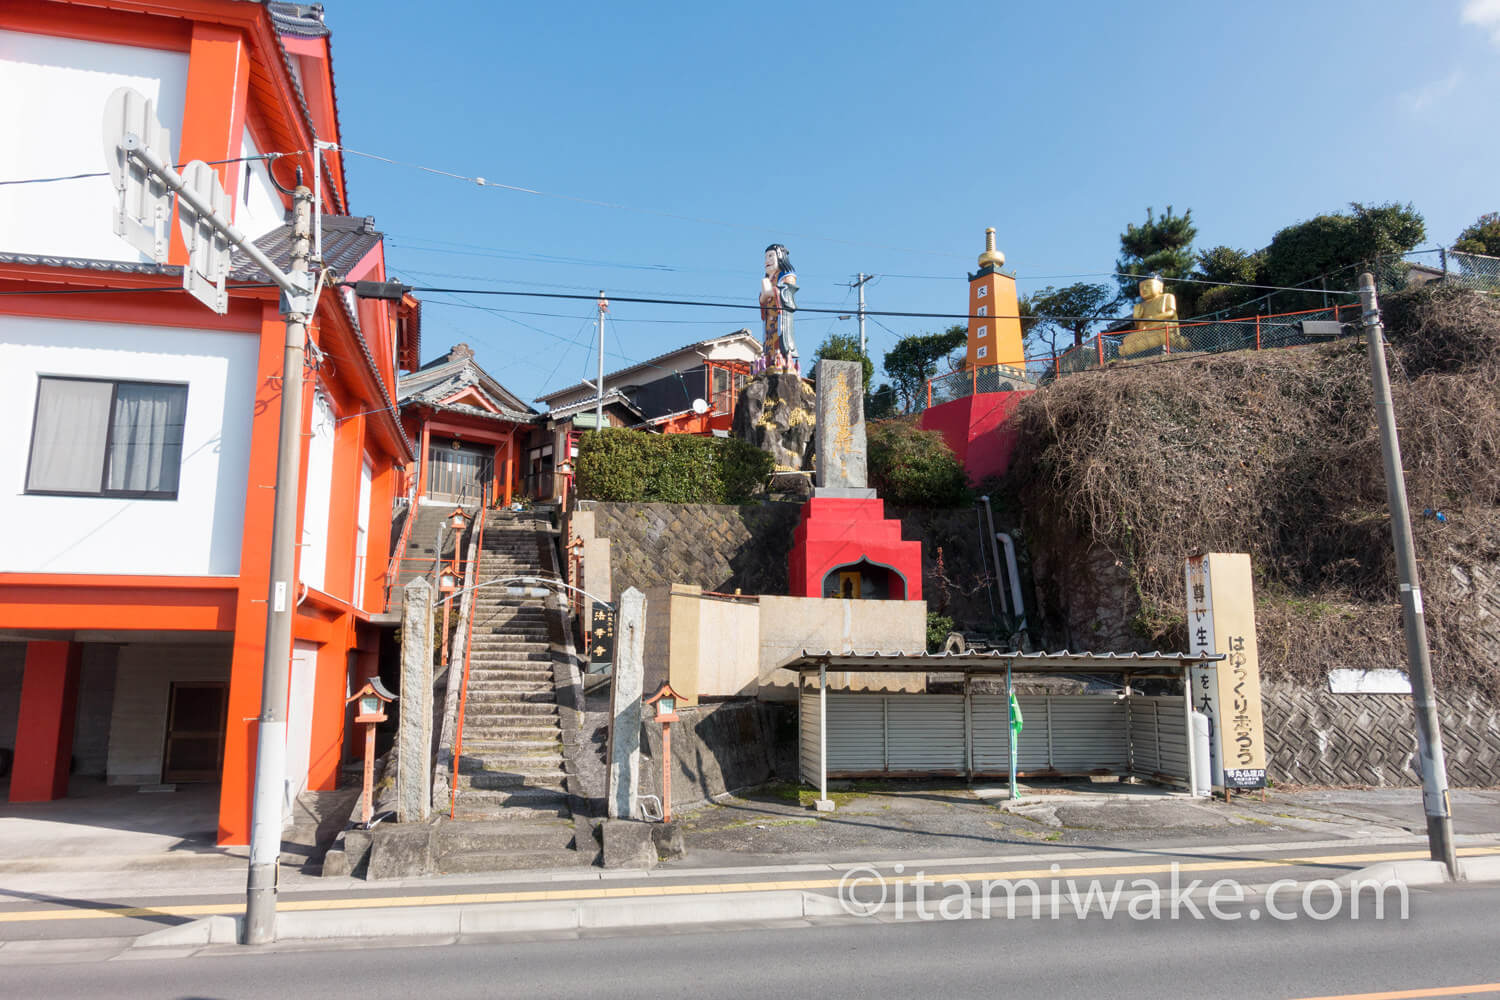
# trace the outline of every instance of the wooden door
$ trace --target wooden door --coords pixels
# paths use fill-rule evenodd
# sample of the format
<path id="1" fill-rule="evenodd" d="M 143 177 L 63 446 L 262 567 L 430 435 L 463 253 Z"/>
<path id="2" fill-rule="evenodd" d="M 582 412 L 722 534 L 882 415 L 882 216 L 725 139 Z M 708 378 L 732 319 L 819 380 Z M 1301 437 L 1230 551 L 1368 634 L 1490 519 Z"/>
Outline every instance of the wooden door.
<path id="1" fill-rule="evenodd" d="M 163 758 L 162 779 L 163 783 L 214 781 L 219 779 L 222 765 L 227 707 L 227 683 L 173 682 L 170 689 L 167 734 Z"/>

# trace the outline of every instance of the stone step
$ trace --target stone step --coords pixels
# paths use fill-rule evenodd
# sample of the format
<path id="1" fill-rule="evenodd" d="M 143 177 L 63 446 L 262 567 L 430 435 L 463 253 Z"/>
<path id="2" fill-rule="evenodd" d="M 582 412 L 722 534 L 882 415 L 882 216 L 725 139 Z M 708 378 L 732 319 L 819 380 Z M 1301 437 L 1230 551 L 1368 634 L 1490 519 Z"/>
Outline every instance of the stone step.
<path id="1" fill-rule="evenodd" d="M 473 821 L 462 823 L 440 822 L 434 832 L 432 841 L 435 854 L 440 856 L 460 851 L 483 852 L 531 851 L 551 849 L 571 845 L 574 840 L 574 824 L 569 820 L 550 818 L 541 820 Z"/>
<path id="2" fill-rule="evenodd" d="M 487 711 L 482 715 L 475 715 L 471 709 L 471 721 L 476 723 L 481 719 L 495 727 L 510 727 L 518 731 L 534 731 L 555 734 L 560 733 L 560 722 L 555 710 L 551 714 L 515 712 L 493 712 Z"/>
<path id="3" fill-rule="evenodd" d="M 466 720 L 465 735 L 465 745 L 467 749 L 473 749 L 473 741 L 479 739 L 478 732 L 481 727 L 486 734 L 496 732 L 502 734 L 501 738 L 507 740 L 517 740 L 560 748 L 561 744 L 560 729 L 554 720 L 551 724 L 515 723 L 497 721 L 495 716 L 487 715 Z M 524 719 L 532 719 L 537 717 L 520 716 Z"/>
<path id="4" fill-rule="evenodd" d="M 529 664 L 531 669 L 541 669 L 537 664 L 550 664 L 552 656 L 550 649 L 538 644 L 519 645 L 496 642 L 486 642 L 482 644 L 476 643 L 470 656 L 471 665 L 511 662 Z"/>
<path id="5" fill-rule="evenodd" d="M 495 697 L 483 698 L 484 692 L 470 690 L 470 701 L 477 700 L 488 709 L 498 712 L 515 713 L 525 711 L 529 705 L 539 705 L 556 708 L 555 692 L 549 689 L 545 691 L 527 691 L 523 692 L 499 690 L 491 690 L 487 693 Z"/>
<path id="6" fill-rule="evenodd" d="M 473 718 L 485 717 L 492 718 L 509 715 L 526 715 L 530 718 L 556 720 L 556 706 L 554 697 L 541 702 L 518 702 L 513 692 L 476 688 L 471 683 L 467 701 Z"/>
<path id="7" fill-rule="evenodd" d="M 513 792 L 528 789 L 548 790 L 565 793 L 566 774 L 559 770 L 522 773 L 491 771 L 460 773 L 458 780 L 459 793 L 461 797 L 469 791 L 500 791 Z"/>
<path id="8" fill-rule="evenodd" d="M 462 789 L 458 796 L 456 815 L 464 818 L 491 819 L 512 816 L 517 819 L 548 816 L 571 817 L 566 794 L 554 789 L 520 788 L 513 790 L 490 790 Z"/>
<path id="9" fill-rule="evenodd" d="M 484 705 L 489 718 L 498 719 L 524 718 L 530 720 L 539 720 L 525 724 L 540 724 L 543 719 L 554 723 L 557 718 L 557 706 L 554 700 L 550 699 L 540 702 L 519 702 L 504 700 L 494 694 L 481 696 L 471 690 L 469 703 Z"/>
<path id="10" fill-rule="evenodd" d="M 559 735 L 536 735 L 519 732 L 487 723 L 487 719 L 466 719 L 464 734 L 464 751 L 468 754 L 490 760 L 498 753 L 507 760 L 526 761 L 542 756 L 560 757 L 563 749 Z"/>
<path id="11" fill-rule="evenodd" d="M 533 670 L 498 668 L 471 671 L 470 680 L 470 694 L 475 692 L 474 682 L 513 682 L 525 684 L 536 684 L 550 686 L 554 684 L 551 670 Z"/>
<path id="12" fill-rule="evenodd" d="M 529 680 L 478 678 L 470 677 L 469 690 L 470 695 L 480 692 L 502 694 L 506 693 L 521 694 L 544 693 L 551 697 L 554 691 L 554 684 L 549 680 Z"/>
<path id="13" fill-rule="evenodd" d="M 479 852 L 466 852 L 439 857 L 434 863 L 439 872 L 445 874 L 475 874 L 519 870 L 542 870 L 556 868 L 568 868 L 593 864 L 593 853 L 587 855 L 569 848 L 562 849 L 489 853 Z"/>

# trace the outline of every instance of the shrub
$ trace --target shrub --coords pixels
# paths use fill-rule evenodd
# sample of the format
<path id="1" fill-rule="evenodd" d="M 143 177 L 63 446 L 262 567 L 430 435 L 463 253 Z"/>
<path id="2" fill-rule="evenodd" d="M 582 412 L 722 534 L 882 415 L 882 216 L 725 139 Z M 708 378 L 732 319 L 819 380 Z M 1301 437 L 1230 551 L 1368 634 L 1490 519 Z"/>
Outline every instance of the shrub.
<path id="1" fill-rule="evenodd" d="M 927 652 L 932 653 L 941 652 L 948 636 L 954 629 L 954 619 L 934 612 L 928 612 L 926 622 L 926 630 Z"/>
<path id="2" fill-rule="evenodd" d="M 922 431 L 910 420 L 891 420 L 868 424 L 867 430 L 869 482 L 889 504 L 906 507 L 957 507 L 971 503 L 966 471 L 938 431 Z"/>
<path id="3" fill-rule="evenodd" d="M 576 466 L 579 499 L 621 502 L 743 503 L 764 486 L 773 469 L 771 455 L 739 440 L 683 435 L 661 435 L 622 429 L 609 429 L 581 436 Z"/>

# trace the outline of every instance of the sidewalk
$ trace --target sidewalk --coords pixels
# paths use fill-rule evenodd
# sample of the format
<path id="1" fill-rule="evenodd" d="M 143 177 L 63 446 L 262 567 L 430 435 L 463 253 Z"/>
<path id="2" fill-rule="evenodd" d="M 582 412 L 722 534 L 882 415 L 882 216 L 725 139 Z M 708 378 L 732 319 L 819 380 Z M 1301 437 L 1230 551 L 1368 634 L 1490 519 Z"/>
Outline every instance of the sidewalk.
<path id="1" fill-rule="evenodd" d="M 661 922 L 767 919 L 799 909 L 800 920 L 821 911 L 843 875 L 855 866 L 975 874 L 1058 863 L 1068 869 L 1142 864 L 1157 874 L 1171 861 L 1269 874 L 1269 863 L 1293 858 L 1309 877 L 1425 858 L 1425 828 L 1418 790 L 1273 790 L 1264 804 L 1254 795 L 1213 803 L 1139 786 L 1031 786 L 1020 803 L 1009 803 L 1005 786 L 852 783 L 834 792 L 838 810 L 813 814 L 801 801 L 806 791 L 780 785 L 725 799 L 680 818 L 687 852 L 650 872 L 577 868 L 373 882 L 350 878 L 322 879 L 284 866 L 281 884 L 284 937 L 313 938 L 397 934 L 535 932 Z M 188 833 L 203 819 L 186 797 L 171 811 L 144 794 L 146 819 L 106 826 L 88 799 L 39 817 L 34 806 L 0 810 L 0 954 L 51 948 L 70 953 L 63 941 L 95 940 L 98 948 L 121 952 L 131 940 L 156 932 L 165 944 L 184 934 L 200 947 L 232 937 L 232 916 L 242 909 L 245 873 L 244 849 L 222 849 Z M 1460 845 L 1471 851 L 1500 845 L 1500 791 L 1459 791 L 1453 797 Z M 215 915 L 231 918 L 185 928 L 189 922 Z"/>

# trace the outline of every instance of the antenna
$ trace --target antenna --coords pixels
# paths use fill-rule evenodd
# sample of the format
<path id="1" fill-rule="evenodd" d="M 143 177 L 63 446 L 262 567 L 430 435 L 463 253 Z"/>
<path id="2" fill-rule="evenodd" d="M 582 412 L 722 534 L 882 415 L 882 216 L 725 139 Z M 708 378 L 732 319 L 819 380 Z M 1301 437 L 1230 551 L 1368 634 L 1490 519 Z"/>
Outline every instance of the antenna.
<path id="1" fill-rule="evenodd" d="M 228 236 L 210 222 L 210 216 L 229 217 L 229 199 L 213 169 L 201 160 L 195 160 L 186 165 L 182 175 L 187 191 L 193 196 L 179 199 L 179 224 L 184 243 L 188 247 L 189 258 L 184 270 L 184 289 L 219 314 L 227 313 L 227 295 L 225 281 L 230 263 L 230 250 Z M 208 212 L 200 212 L 197 205 L 202 205 Z"/>
<path id="2" fill-rule="evenodd" d="M 168 221 L 171 215 L 171 195 L 165 183 L 129 154 L 130 150 L 144 148 L 165 162 L 173 161 L 170 132 L 161 126 L 156 117 L 154 103 L 132 88 L 120 87 L 107 99 L 103 121 L 103 147 L 116 197 L 113 215 L 113 231 L 140 252 L 159 264 L 166 263 L 168 254 Z"/>

